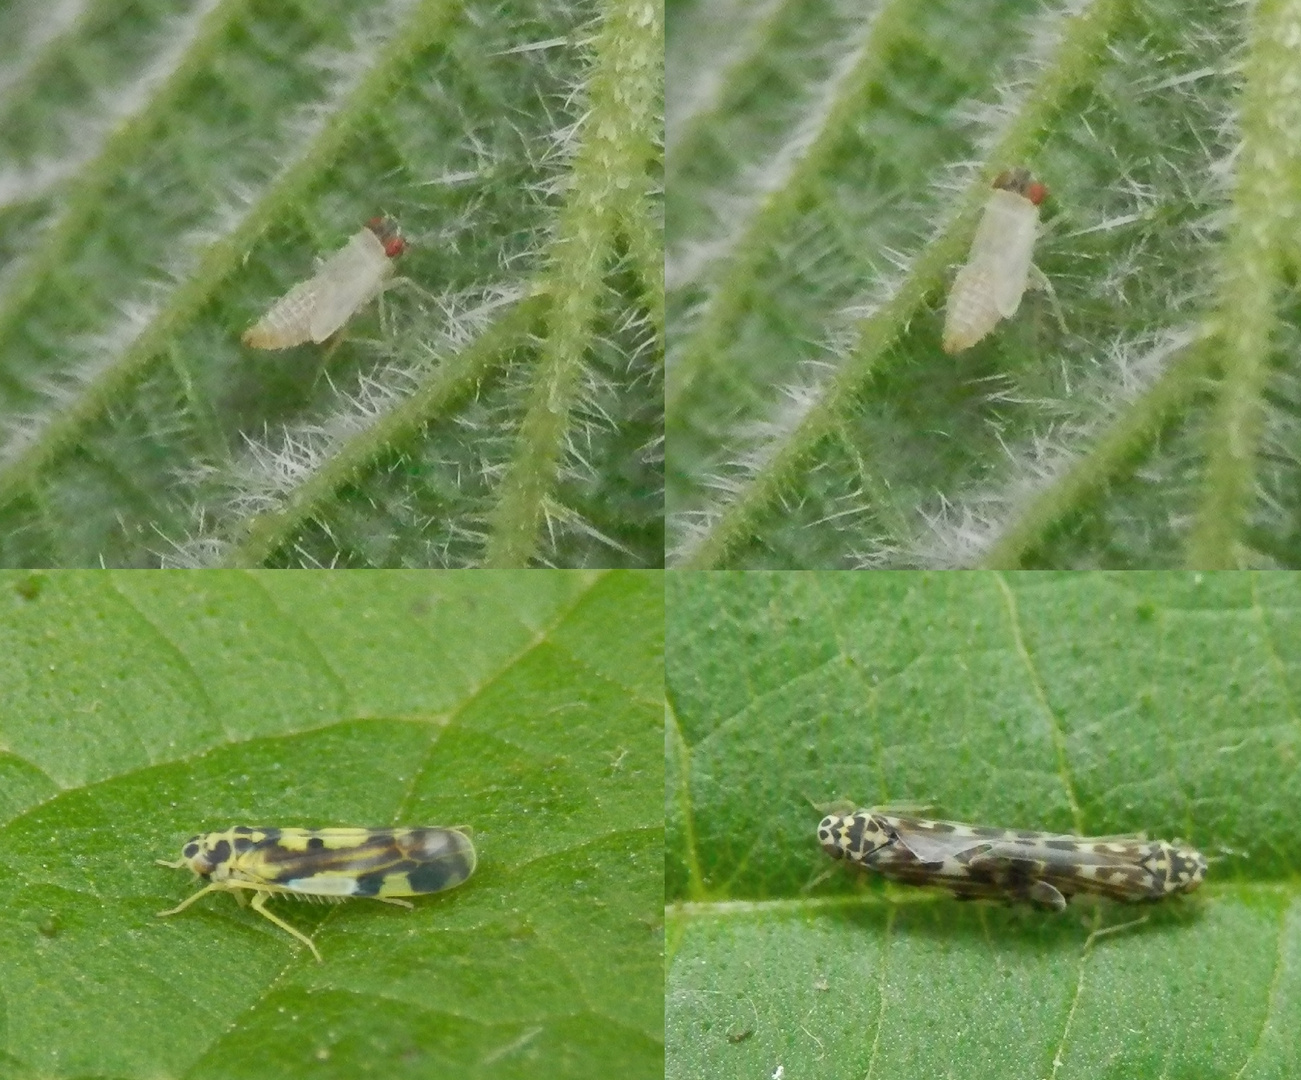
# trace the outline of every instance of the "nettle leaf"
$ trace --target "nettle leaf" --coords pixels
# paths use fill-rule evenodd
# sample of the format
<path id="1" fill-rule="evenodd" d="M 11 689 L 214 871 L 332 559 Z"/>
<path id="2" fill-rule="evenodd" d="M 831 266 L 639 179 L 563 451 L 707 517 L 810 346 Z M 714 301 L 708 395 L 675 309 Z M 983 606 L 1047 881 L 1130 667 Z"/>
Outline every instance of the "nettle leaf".
<path id="1" fill-rule="evenodd" d="M 1298 529 L 1297 229 L 1301 189 L 1301 61 L 1294 46 L 1296 4 L 1187 0 L 680 0 L 669 7 L 666 262 L 669 303 L 667 434 L 674 464 L 666 496 L 677 564 L 694 567 L 1211 567 L 1301 565 Z M 1054 289 L 1064 324 L 1044 291 L 1027 291 L 1018 312 L 976 345 L 952 357 L 940 350 L 946 291 L 967 253 L 993 178 L 1007 167 L 1027 167 L 1049 187 L 1035 259 Z"/>
<path id="2" fill-rule="evenodd" d="M 0 564 L 15 566 L 658 566 L 663 562 L 661 141 L 662 15 L 650 0 L 514 0 L 484 5 L 451 0 L 19 0 L 0 11 Z M 241 344 L 241 332 L 376 215 L 396 218 L 408 243 L 392 286 L 325 344 L 262 352 Z"/>
<path id="3" fill-rule="evenodd" d="M 663 1074 L 661 725 L 663 598 L 657 578 L 630 574 L 309 574 L 217 572 L 196 576 L 88 573 L 1 577 L 0 664 L 6 699 L 0 741 L 0 1075 L 16 1080 L 85 1077 L 495 1077 L 654 1078 Z M 167 919 L 155 918 L 199 887 L 189 872 L 155 866 L 155 859 L 175 859 L 191 834 L 238 825 L 469 825 L 480 857 L 475 875 L 454 891 L 415 899 L 413 911 L 360 900 L 332 907 L 272 899 L 270 909 L 314 939 L 324 958 L 319 965 L 299 942 L 222 893 Z"/>
<path id="4" fill-rule="evenodd" d="M 668 578 L 666 673 L 672 716 L 667 744 L 668 1058 L 674 1080 L 723 1076 L 1054 1079 L 1147 1076 L 1283 1078 L 1301 1071 L 1301 833 L 1301 725 L 1297 717 L 1301 588 L 1293 574 L 774 575 L 753 572 Z M 842 800 L 868 805 L 929 803 L 935 815 L 980 824 L 1100 835 L 1137 832 L 1190 842 L 1212 859 L 1207 882 L 1191 896 L 1137 906 L 1078 897 L 1061 915 L 892 885 L 828 859 L 816 841 L 820 807 Z"/>

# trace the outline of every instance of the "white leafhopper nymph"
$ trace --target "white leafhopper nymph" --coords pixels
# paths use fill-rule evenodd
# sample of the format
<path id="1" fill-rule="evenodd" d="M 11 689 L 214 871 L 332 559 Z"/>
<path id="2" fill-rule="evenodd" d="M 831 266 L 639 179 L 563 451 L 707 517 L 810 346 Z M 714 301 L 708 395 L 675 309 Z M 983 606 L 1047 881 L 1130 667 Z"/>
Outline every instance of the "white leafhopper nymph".
<path id="1" fill-rule="evenodd" d="M 1046 280 L 1031 266 L 1039 220 L 1039 206 L 1047 196 L 1047 189 L 1023 167 L 1003 171 L 995 180 L 967 260 L 957 274 L 948 295 L 942 347 L 949 355 L 965 350 L 983 339 L 1003 319 L 1011 318 L 1017 312 L 1024 292 L 1031 283 L 1031 273 L 1037 275 L 1033 284 L 1046 286 Z"/>
<path id="2" fill-rule="evenodd" d="M 1026 902 L 1060 912 L 1074 893 L 1093 893 L 1124 901 L 1153 900 L 1197 889 L 1208 870 L 1205 856 L 1188 846 L 1164 841 L 1148 841 L 1140 836 L 1090 837 L 981 827 L 861 809 L 848 813 L 826 815 L 818 826 L 818 839 L 826 854 L 876 871 L 897 882 L 942 887 L 961 899 L 988 898 Z"/>
<path id="3" fill-rule="evenodd" d="M 476 855 L 471 839 L 463 829 L 440 827 L 373 829 L 360 828 L 286 829 L 241 827 L 192 836 L 183 847 L 181 860 L 159 861 L 159 865 L 175 868 L 187 867 L 206 881 L 206 886 L 160 916 L 177 914 L 211 891 L 231 891 L 243 905 L 243 890 L 254 893 L 251 908 L 307 945 L 319 962 L 321 955 L 309 938 L 264 908 L 273 894 L 334 901 L 355 897 L 370 898 L 409 908 L 413 906 L 402 898 L 444 891 L 462 883 L 475 871 Z"/>
<path id="4" fill-rule="evenodd" d="M 260 320 L 244 332 L 242 339 L 247 346 L 262 349 L 283 349 L 309 342 L 321 343 L 341 328 L 355 313 L 378 295 L 394 272 L 393 260 L 405 250 L 405 243 L 393 219 L 379 217 L 372 219 L 341 248 L 322 263 L 313 277 L 298 284 L 273 304 Z"/>

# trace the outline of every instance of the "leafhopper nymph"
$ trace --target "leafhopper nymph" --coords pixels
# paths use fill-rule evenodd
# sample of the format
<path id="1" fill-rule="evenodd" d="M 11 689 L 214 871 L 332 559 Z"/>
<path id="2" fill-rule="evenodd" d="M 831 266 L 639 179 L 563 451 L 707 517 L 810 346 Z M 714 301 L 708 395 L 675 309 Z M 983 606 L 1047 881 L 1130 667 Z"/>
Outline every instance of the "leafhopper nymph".
<path id="1" fill-rule="evenodd" d="M 1124 901 L 1152 900 L 1195 890 L 1203 881 L 1207 867 L 1205 856 L 1188 846 L 1134 837 L 1088 837 L 981 827 L 859 809 L 847 814 L 828 814 L 818 826 L 818 840 L 827 854 L 876 871 L 897 882 L 943 887 L 960 899 L 987 898 L 1026 902 L 1060 912 L 1074 893 L 1093 893 Z"/>
<path id="2" fill-rule="evenodd" d="M 1031 264 L 1038 229 L 1039 206 L 1047 196 L 1047 189 L 1024 168 L 1004 170 L 995 180 L 967 260 L 956 276 L 948 295 L 942 348 L 951 355 L 975 345 L 994 329 L 1000 320 L 1011 318 L 1017 310 L 1034 273 L 1036 285 L 1047 287 L 1047 281 Z"/>
<path id="3" fill-rule="evenodd" d="M 242 337 L 244 344 L 258 349 L 283 349 L 309 342 L 321 343 L 341 328 L 354 314 L 378 295 L 394 272 L 393 260 L 405 250 L 405 242 L 392 218 L 378 217 L 372 219 L 340 249 L 323 262 L 313 277 L 297 284 L 274 304 Z"/>
<path id="4" fill-rule="evenodd" d="M 462 829 L 435 827 L 379 829 L 352 828 L 304 829 L 253 828 L 244 826 L 193 836 L 185 843 L 180 860 L 157 862 L 171 868 L 187 867 L 208 883 L 176 907 L 157 914 L 161 917 L 178 913 L 211 891 L 231 891 L 243 905 L 242 889 L 254 893 L 251 908 L 307 945 L 319 962 L 322 956 L 309 938 L 265 909 L 266 900 L 277 894 L 337 902 L 352 897 L 370 898 L 409 908 L 413 905 L 401 898 L 444 891 L 462 883 L 475 871 L 476 853 L 469 836 Z"/>

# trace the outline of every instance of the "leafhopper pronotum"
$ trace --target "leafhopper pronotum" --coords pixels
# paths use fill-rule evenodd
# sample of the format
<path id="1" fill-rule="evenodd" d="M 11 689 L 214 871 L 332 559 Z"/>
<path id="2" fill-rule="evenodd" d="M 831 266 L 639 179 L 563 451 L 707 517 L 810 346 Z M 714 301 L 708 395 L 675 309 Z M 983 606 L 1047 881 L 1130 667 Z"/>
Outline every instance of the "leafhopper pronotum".
<path id="1" fill-rule="evenodd" d="M 1189 846 L 1134 837 L 1082 837 L 1053 833 L 988 828 L 861 809 L 845 814 L 828 814 L 818 826 L 818 839 L 825 853 L 871 869 L 897 882 L 942 887 L 961 899 L 982 897 L 1026 902 L 1063 911 L 1071 894 L 1088 892 L 1126 901 L 1149 900 L 1194 890 L 1202 883 L 1208 866 L 1205 857 Z"/>
<path id="2" fill-rule="evenodd" d="M 358 310 L 377 296 L 394 270 L 392 261 L 405 250 L 405 242 L 392 219 L 379 217 L 372 219 L 340 249 L 323 262 L 313 277 L 296 285 L 273 305 L 242 337 L 244 344 L 258 349 L 284 349 L 308 342 L 321 343 L 342 327 Z"/>
<path id="3" fill-rule="evenodd" d="M 993 182 L 994 189 L 988 199 L 967 260 L 955 278 L 948 296 L 942 348 L 951 354 L 965 350 L 983 339 L 1003 319 L 1011 318 L 1018 309 L 1032 271 L 1032 257 L 1038 226 L 1040 204 L 1047 195 L 1047 189 L 1022 167 L 1003 171 Z"/>
<path id="4" fill-rule="evenodd" d="M 461 829 L 435 827 L 379 829 L 352 828 L 300 829 L 253 828 L 242 826 L 223 831 L 196 835 L 188 840 L 178 861 L 157 860 L 163 866 L 190 869 L 208 883 L 173 909 L 158 913 L 162 917 L 180 912 L 211 891 L 232 891 L 243 904 L 242 889 L 255 893 L 251 908 L 307 945 L 319 962 L 321 955 L 309 938 L 265 909 L 266 900 L 277 894 L 334 901 L 355 897 L 367 897 L 409 908 L 413 905 L 400 898 L 444 891 L 464 882 L 474 871 L 477 856 L 469 836 Z"/>

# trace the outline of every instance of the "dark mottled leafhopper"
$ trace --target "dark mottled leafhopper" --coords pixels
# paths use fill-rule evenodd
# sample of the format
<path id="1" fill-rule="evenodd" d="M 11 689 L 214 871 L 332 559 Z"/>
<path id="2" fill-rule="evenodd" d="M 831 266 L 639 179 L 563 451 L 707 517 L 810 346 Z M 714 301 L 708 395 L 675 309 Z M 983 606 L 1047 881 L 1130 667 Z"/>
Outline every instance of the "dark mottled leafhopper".
<path id="1" fill-rule="evenodd" d="M 1072 894 L 1086 892 L 1126 901 L 1150 900 L 1196 889 L 1206 875 L 1206 858 L 1189 846 L 1134 837 L 1089 837 L 982 827 L 860 809 L 851 813 L 826 815 L 818 826 L 819 843 L 829 855 L 876 871 L 897 882 L 942 887 L 961 899 L 982 897 L 1026 902 L 1061 911 Z"/>

